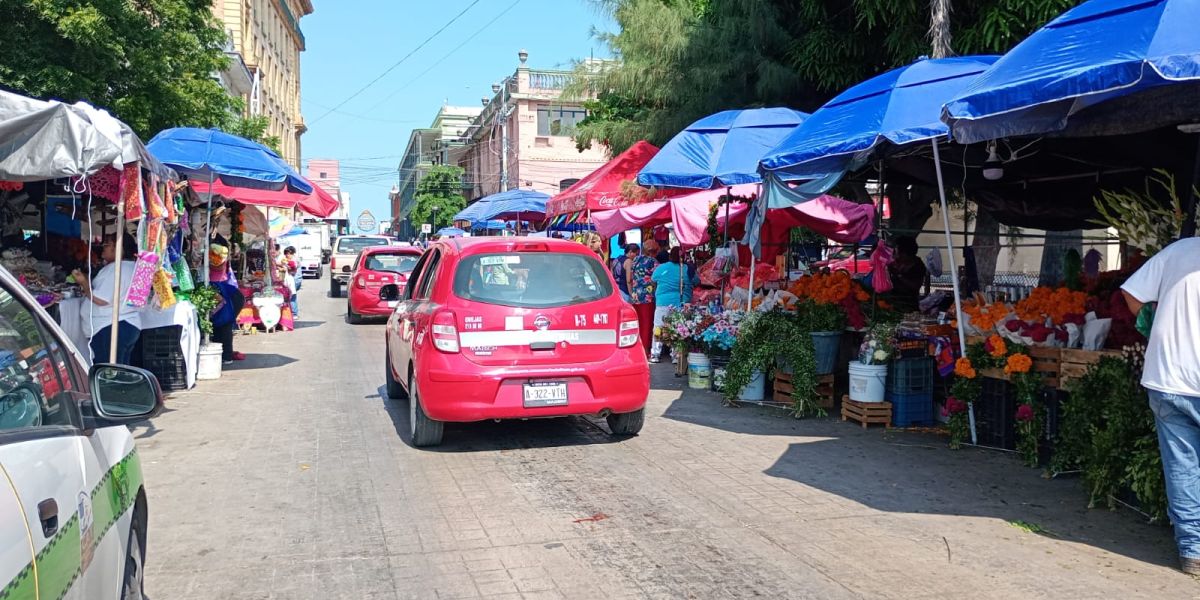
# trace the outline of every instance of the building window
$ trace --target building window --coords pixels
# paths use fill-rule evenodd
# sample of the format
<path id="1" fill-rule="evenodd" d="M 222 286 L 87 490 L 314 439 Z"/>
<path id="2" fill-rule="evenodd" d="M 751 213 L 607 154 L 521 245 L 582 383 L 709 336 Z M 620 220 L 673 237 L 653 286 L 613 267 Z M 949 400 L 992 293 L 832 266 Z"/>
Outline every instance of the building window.
<path id="1" fill-rule="evenodd" d="M 581 108 L 557 107 L 542 105 L 537 110 L 537 135 L 542 136 L 570 136 L 574 135 L 578 123 L 586 117 L 586 111 Z"/>
<path id="2" fill-rule="evenodd" d="M 327 172 L 320 172 L 319 175 L 319 179 L 327 179 L 328 177 Z"/>

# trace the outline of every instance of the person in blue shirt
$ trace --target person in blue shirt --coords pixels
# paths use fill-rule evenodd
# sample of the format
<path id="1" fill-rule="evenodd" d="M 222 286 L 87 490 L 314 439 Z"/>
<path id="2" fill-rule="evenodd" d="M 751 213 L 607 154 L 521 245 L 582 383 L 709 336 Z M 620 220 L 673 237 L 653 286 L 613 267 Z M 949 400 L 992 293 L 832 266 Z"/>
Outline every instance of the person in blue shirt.
<path id="1" fill-rule="evenodd" d="M 670 309 L 679 307 L 690 302 L 692 298 L 693 285 L 697 282 L 694 270 L 683 263 L 681 248 L 675 247 L 669 251 L 667 261 L 657 267 L 651 276 L 655 284 L 655 307 L 653 323 L 656 329 L 662 326 L 664 318 Z M 651 351 L 651 362 L 660 362 L 664 353 L 664 347 L 659 337 L 655 336 Z"/>

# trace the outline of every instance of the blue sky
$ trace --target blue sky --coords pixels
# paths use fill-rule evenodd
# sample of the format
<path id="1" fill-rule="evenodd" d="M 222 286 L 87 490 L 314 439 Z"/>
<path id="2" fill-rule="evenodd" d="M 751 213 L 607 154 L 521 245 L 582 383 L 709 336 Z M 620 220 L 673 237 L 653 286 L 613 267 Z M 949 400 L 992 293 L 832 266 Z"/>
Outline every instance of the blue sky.
<path id="1" fill-rule="evenodd" d="M 346 100 L 402 58 L 468 6 L 473 0 L 442 0 L 430 3 L 405 0 L 316 0 L 314 13 L 301 21 L 308 48 L 301 55 L 302 110 L 310 130 L 302 137 L 302 159 L 333 158 L 341 159 L 342 189 L 351 193 L 351 219 L 367 208 L 378 220 L 390 217 L 387 194 L 396 180 L 395 171 L 413 128 L 428 127 L 439 107 L 446 101 L 453 105 L 478 105 L 481 97 L 491 95 L 490 85 L 515 71 L 521 47 L 530 52 L 529 65 L 534 68 L 567 68 L 573 60 L 607 54 L 592 34 L 594 27 L 610 31 L 614 25 L 588 0 L 481 0 L 466 11 L 460 18 L 379 81 L 332 113 L 328 110 Z"/>

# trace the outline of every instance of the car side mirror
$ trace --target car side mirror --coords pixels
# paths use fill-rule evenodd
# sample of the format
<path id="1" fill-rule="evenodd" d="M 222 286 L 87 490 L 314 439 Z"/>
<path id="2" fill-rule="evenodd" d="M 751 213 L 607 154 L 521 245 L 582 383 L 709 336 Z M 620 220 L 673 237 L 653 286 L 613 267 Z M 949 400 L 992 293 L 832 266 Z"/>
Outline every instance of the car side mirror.
<path id="1" fill-rule="evenodd" d="M 118 364 L 94 364 L 89 372 L 92 408 L 96 418 L 109 424 L 116 424 L 133 422 L 156 416 L 163 408 L 163 399 L 160 385 L 155 375 L 143 369 Z"/>
<path id="2" fill-rule="evenodd" d="M 381 287 L 379 294 L 380 300 L 387 301 L 398 301 L 400 298 L 400 287 L 396 284 L 388 284 Z"/>

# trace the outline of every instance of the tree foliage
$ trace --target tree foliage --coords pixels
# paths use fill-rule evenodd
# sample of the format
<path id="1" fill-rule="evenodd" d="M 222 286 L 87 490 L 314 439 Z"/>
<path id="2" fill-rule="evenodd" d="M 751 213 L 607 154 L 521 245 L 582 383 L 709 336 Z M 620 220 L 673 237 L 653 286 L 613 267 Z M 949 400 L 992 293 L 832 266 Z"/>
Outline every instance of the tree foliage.
<path id="1" fill-rule="evenodd" d="M 263 144 L 278 154 L 280 154 L 281 141 L 279 137 L 266 134 L 271 122 L 268 117 L 260 115 L 234 119 L 222 129 L 228 133 L 235 135 Z"/>
<path id="2" fill-rule="evenodd" d="M 0 48 L 0 85 L 34 97 L 72 102 L 85 101 L 110 111 L 146 139 L 164 128 L 182 125 L 206 127 L 228 125 L 232 110 L 238 108 L 238 102 L 227 95 L 213 75 L 227 64 L 223 50 L 225 34 L 212 17 L 210 0 L 3 0 L 0 4 L 0 22 L 4 23 L 5 39 Z"/>
<path id="3" fill-rule="evenodd" d="M 943 52 L 952 41 L 955 54 L 1002 53 L 1078 0 L 852 0 L 592 0 L 611 14 L 619 30 L 598 35 L 617 60 L 602 64 L 581 62 L 571 92 L 595 98 L 586 104 L 590 114 L 579 127 L 576 139 L 581 149 L 596 140 L 618 153 L 642 138 L 661 145 L 689 123 L 719 110 L 783 105 L 810 112 L 848 86 L 931 53 L 935 36 Z"/>
<path id="4" fill-rule="evenodd" d="M 462 195 L 464 169 L 455 166 L 437 165 L 431 168 L 418 183 L 414 206 L 408 217 L 410 222 L 417 225 L 432 222 L 434 230 L 452 225 L 452 217 L 466 207 L 466 198 Z"/>

